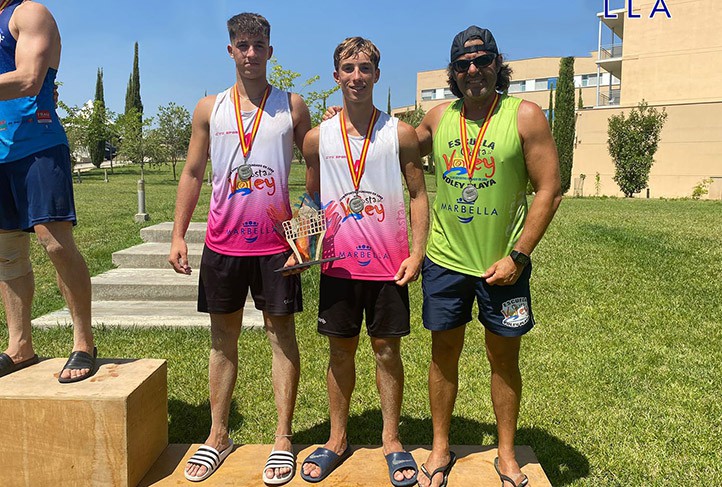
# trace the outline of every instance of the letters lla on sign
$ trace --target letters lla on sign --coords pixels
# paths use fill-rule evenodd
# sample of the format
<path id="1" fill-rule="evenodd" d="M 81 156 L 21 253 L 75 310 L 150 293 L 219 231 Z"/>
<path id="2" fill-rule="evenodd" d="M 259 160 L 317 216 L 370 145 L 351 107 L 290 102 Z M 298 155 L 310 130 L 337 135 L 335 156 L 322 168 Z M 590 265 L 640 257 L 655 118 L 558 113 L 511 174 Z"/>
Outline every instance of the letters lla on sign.
<path id="1" fill-rule="evenodd" d="M 658 13 L 664 13 L 667 18 L 671 18 L 672 16 L 664 0 L 657 0 L 649 15 L 650 20 Z M 627 0 L 627 14 L 628 18 L 641 18 L 641 14 L 633 14 L 633 0 Z M 609 10 L 609 0 L 604 0 L 604 18 L 609 19 L 614 19 L 618 18 L 617 14 L 611 14 Z"/>

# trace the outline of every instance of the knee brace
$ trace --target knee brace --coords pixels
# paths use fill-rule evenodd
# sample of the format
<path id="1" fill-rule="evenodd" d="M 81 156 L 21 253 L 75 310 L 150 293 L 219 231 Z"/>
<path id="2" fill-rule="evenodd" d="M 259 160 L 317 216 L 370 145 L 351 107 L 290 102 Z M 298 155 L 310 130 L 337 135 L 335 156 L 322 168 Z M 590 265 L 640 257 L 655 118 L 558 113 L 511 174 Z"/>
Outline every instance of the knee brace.
<path id="1" fill-rule="evenodd" d="M 0 232 L 0 281 L 9 281 L 26 275 L 32 271 L 29 253 L 30 245 L 30 237 L 28 233 L 21 231 L 12 231 L 10 232 Z"/>

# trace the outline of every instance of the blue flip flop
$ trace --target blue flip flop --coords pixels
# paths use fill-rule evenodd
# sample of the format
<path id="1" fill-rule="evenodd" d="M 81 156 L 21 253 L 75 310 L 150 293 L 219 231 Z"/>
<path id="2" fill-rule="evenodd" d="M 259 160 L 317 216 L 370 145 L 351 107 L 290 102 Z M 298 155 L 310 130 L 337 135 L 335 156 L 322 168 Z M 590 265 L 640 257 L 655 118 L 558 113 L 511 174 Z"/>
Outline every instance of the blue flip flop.
<path id="1" fill-rule="evenodd" d="M 388 467 L 391 484 L 396 487 L 407 487 L 416 485 L 417 481 L 418 466 L 413 457 L 410 453 L 406 451 L 394 452 L 387 455 L 385 457 Z M 413 469 L 415 472 L 412 478 L 399 481 L 394 478 L 394 474 L 395 472 L 407 469 Z"/>
<path id="2" fill-rule="evenodd" d="M 312 483 L 317 483 L 323 480 L 344 461 L 351 455 L 352 451 L 351 446 L 347 445 L 346 450 L 340 455 L 338 455 L 334 452 L 325 448 L 319 447 L 310 455 L 304 460 L 302 465 L 308 463 L 316 465 L 320 468 L 321 472 L 320 476 L 316 478 L 310 476 L 304 473 L 301 468 L 301 477 L 306 481 Z"/>

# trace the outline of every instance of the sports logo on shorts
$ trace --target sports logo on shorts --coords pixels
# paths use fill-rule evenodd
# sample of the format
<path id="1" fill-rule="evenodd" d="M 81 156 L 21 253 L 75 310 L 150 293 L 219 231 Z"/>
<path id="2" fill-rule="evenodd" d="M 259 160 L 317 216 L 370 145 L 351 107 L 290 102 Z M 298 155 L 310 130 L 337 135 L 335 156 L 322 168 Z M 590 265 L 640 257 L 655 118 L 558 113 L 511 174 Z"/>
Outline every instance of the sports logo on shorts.
<path id="1" fill-rule="evenodd" d="M 521 327 L 527 324 L 530 318 L 529 313 L 529 309 L 526 297 L 519 297 L 507 301 L 502 304 L 501 311 L 504 316 L 503 325 L 513 328 Z"/>

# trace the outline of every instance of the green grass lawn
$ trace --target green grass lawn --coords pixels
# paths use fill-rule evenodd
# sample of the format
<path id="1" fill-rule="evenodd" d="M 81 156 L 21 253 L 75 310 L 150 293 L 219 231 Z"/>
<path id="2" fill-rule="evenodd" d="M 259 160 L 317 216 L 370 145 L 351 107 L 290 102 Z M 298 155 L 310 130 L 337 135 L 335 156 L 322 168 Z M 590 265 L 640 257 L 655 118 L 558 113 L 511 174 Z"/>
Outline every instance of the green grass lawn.
<path id="1" fill-rule="evenodd" d="M 721 340 L 722 336 L 722 203 L 711 201 L 565 198 L 544 240 L 534 253 L 533 296 L 537 326 L 523 341 L 521 364 L 525 387 L 517 443 L 531 445 L 554 486 L 713 485 L 722 478 Z M 207 377 L 208 331 L 204 329 L 118 329 L 101 327 L 96 330 L 100 353 L 107 357 L 153 357 L 168 359 L 170 442 L 203 442 L 210 427 Z M 106 184 L 100 171 L 84 175 L 83 183 L 75 185 L 79 222 L 75 235 L 93 275 L 111 268 L 111 252 L 139 243 L 139 225 L 135 224 L 137 167 L 118 168 Z M 305 311 L 296 317 L 303 368 L 294 425 L 297 443 L 324 443 L 328 433 L 325 375 L 327 343 L 316 331 L 318 268 L 303 274 Z M 239 342 L 241 362 L 231 415 L 232 435 L 237 443 L 271 443 L 275 419 L 270 372 L 270 349 L 262 332 L 245 331 Z M 496 444 L 496 439 L 481 325 L 473 323 L 469 328 L 461 366 L 460 393 L 452 426 L 452 444 Z M 411 285 L 412 335 L 403 341 L 406 381 L 401 432 L 406 444 L 430 444 L 431 436 L 426 378 L 430 356 L 430 338 L 420 322 L 421 296 L 419 282 Z M 351 407 L 350 440 L 353 444 L 380 444 L 381 420 L 368 338 L 363 337 L 357 357 L 358 380 Z M 172 220 L 176 184 L 169 166 L 146 170 L 147 211 L 153 219 L 145 225 Z M 35 243 L 33 250 L 37 287 L 33 316 L 63 307 L 49 262 Z M 70 328 L 33 331 L 36 349 L 43 356 L 66 356 L 72 342 Z M 294 199 L 303 192 L 303 167 L 294 165 L 291 189 Z M 195 220 L 204 220 L 208 207 L 210 188 L 204 185 Z M 0 327 L 0 341 L 6 342 L 6 328 Z"/>

